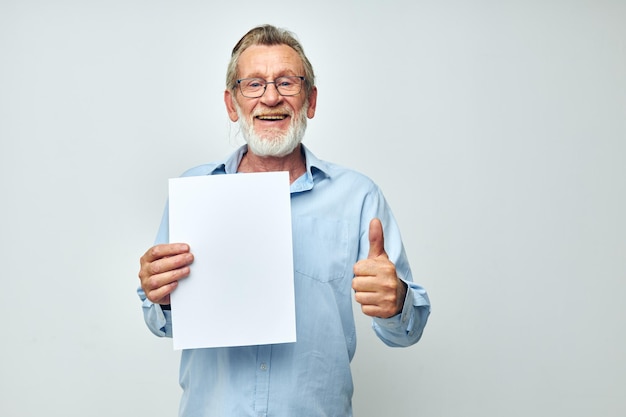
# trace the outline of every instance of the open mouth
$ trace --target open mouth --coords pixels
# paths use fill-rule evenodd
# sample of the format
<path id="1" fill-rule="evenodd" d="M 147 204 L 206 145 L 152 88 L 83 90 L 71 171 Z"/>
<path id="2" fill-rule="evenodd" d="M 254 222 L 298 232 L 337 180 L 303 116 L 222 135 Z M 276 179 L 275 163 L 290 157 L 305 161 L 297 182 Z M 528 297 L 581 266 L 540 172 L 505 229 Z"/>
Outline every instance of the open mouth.
<path id="1" fill-rule="evenodd" d="M 255 118 L 259 120 L 272 121 L 278 121 L 286 119 L 289 116 L 286 114 L 269 114 L 265 115 L 259 115 L 255 117 Z"/>

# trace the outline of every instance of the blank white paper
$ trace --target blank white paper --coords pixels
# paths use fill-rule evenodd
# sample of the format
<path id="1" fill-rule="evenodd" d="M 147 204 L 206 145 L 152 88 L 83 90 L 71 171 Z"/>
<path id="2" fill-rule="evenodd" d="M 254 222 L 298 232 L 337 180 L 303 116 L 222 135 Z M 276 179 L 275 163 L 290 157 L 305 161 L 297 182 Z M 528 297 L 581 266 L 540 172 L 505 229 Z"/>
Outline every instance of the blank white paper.
<path id="1" fill-rule="evenodd" d="M 229 175 L 212 175 L 169 179 L 169 224 L 170 242 L 183 242 L 189 244 L 194 257 L 190 275 L 181 281 L 171 295 L 171 306 L 174 349 L 183 349 L 296 342 L 293 262 L 289 179 L 288 172 L 272 172 Z"/>

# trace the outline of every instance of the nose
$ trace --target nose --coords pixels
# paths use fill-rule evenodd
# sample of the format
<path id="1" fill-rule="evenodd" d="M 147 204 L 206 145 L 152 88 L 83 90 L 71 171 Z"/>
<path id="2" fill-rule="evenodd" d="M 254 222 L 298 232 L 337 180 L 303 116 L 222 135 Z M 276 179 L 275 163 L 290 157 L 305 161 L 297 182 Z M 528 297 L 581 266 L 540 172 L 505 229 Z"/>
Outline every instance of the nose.
<path id="1" fill-rule="evenodd" d="M 278 91 L 274 82 L 268 82 L 266 85 L 265 92 L 261 98 L 262 102 L 268 106 L 274 106 L 282 100 L 282 96 L 278 92 Z"/>

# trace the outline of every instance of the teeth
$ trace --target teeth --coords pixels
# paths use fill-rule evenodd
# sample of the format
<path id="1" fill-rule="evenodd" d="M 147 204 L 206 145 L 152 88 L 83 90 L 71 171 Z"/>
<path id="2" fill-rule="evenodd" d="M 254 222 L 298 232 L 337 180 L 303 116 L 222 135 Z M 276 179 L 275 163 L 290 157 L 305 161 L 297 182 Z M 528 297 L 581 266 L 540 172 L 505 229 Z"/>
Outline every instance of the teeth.
<path id="1" fill-rule="evenodd" d="M 281 115 L 264 115 L 260 116 L 256 116 L 260 119 L 265 120 L 281 120 L 285 118 L 287 116 Z"/>

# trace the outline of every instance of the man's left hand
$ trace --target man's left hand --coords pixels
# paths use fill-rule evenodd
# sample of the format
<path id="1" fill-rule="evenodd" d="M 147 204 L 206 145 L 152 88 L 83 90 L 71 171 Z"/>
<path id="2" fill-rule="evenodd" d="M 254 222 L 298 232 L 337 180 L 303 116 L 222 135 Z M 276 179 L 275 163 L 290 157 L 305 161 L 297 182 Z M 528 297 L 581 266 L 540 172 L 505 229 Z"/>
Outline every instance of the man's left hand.
<path id="1" fill-rule="evenodd" d="M 364 314 L 374 317 L 387 318 L 394 316 L 402 310 L 407 288 L 406 284 L 397 277 L 395 266 L 389 259 L 384 248 L 384 237 L 382 225 L 379 219 L 373 218 L 369 226 L 369 236 L 370 246 L 367 259 L 360 260 L 354 266 L 354 277 L 351 285 L 355 292 L 355 300 L 361 304 L 361 308 Z"/>

